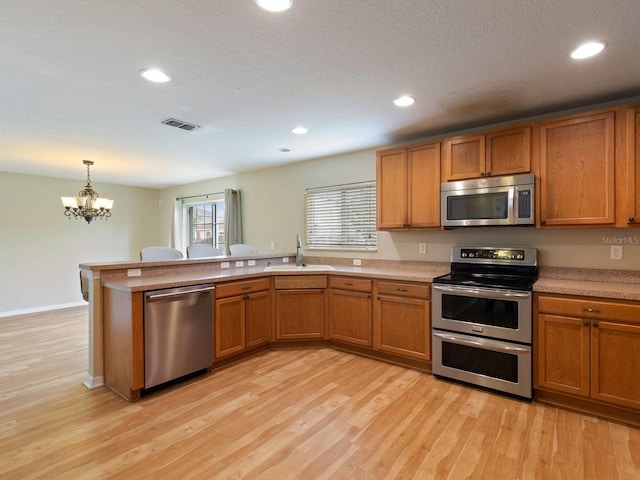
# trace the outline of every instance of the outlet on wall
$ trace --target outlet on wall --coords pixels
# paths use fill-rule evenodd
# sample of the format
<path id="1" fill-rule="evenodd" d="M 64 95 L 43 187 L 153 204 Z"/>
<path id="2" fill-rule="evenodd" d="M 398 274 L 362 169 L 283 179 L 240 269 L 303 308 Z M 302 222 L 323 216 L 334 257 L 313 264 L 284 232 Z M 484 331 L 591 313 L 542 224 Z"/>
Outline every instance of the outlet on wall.
<path id="1" fill-rule="evenodd" d="M 623 246 L 621 245 L 612 245 L 611 248 L 610 258 L 614 260 L 621 260 L 623 255 Z"/>
<path id="2" fill-rule="evenodd" d="M 275 241 L 271 241 L 270 244 L 270 250 L 274 251 L 276 249 L 276 245 Z"/>
<path id="3" fill-rule="evenodd" d="M 419 254 L 426 254 L 427 252 L 427 244 L 425 243 L 419 243 Z"/>

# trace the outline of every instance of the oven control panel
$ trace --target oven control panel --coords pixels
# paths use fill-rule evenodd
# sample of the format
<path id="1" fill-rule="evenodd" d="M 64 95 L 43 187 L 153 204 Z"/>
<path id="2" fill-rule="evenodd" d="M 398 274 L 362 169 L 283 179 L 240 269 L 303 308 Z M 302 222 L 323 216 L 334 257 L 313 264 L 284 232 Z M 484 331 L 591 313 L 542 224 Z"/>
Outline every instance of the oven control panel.
<path id="1" fill-rule="evenodd" d="M 524 260 L 525 256 L 525 251 L 521 249 L 491 249 L 487 250 L 479 249 L 470 249 L 466 248 L 461 250 L 461 258 L 495 259 L 502 260 Z"/>
<path id="2" fill-rule="evenodd" d="M 451 258 L 452 262 L 483 263 L 508 264 L 515 265 L 537 265 L 537 249 L 525 247 L 519 248 L 505 248 L 483 247 L 452 247 L 452 254 Z"/>

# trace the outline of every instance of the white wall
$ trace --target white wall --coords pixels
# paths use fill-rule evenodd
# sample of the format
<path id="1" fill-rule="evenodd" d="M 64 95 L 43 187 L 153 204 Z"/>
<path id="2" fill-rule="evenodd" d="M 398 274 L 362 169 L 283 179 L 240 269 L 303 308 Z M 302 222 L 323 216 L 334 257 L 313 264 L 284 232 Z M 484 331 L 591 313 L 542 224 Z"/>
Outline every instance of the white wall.
<path id="1" fill-rule="evenodd" d="M 166 189 L 161 192 L 162 204 L 161 232 L 166 232 L 165 244 L 170 231 L 171 206 L 173 197 L 218 192 L 228 188 L 241 189 L 243 197 L 245 242 L 256 246 L 261 253 L 270 253 L 270 241 L 277 243 L 275 253 L 290 253 L 295 251 L 295 234 L 304 232 L 304 188 L 363 181 L 375 179 L 375 149 L 350 154 L 324 158 Z M 534 246 L 538 248 L 540 265 L 547 266 L 594 268 L 626 270 L 640 270 L 640 229 L 577 229 L 539 230 L 532 227 L 508 227 L 426 231 L 422 232 L 378 232 L 378 251 L 374 253 L 361 253 L 306 250 L 305 255 L 402 260 L 449 261 L 450 247 L 456 245 Z M 625 244 L 623 260 L 610 260 L 610 247 L 606 242 L 625 237 L 636 244 Z M 418 254 L 419 242 L 427 242 L 427 255 Z"/>
<path id="2" fill-rule="evenodd" d="M 158 236 L 157 214 L 158 210 L 158 190 L 95 183 L 94 188 L 103 196 L 115 200 L 112 217 L 108 220 L 95 220 L 89 225 L 83 220 L 67 220 L 59 196 L 74 196 L 84 185 L 83 179 L 73 180 L 0 172 L 0 316 L 70 304 L 83 303 L 79 288 L 78 265 L 82 263 L 129 260 L 137 258 L 141 247 L 156 244 Z"/>

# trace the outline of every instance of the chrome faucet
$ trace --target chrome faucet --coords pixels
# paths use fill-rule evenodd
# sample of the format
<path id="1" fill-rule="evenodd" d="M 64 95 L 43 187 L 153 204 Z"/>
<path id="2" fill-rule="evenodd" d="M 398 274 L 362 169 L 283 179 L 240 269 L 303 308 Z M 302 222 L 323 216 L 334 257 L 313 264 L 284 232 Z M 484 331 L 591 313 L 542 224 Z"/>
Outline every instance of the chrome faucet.
<path id="1" fill-rule="evenodd" d="M 296 266 L 300 266 L 303 265 L 303 256 L 301 243 L 300 236 L 301 235 L 297 234 L 296 243 Z"/>

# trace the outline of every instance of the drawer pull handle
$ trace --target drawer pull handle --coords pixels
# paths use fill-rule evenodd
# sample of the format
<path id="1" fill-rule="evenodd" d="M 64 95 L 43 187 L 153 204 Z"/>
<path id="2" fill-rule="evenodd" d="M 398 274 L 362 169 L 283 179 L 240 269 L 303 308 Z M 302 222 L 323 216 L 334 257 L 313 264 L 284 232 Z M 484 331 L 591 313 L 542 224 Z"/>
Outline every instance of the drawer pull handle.
<path id="1" fill-rule="evenodd" d="M 597 308 L 584 307 L 583 306 L 582 311 L 586 312 L 595 313 L 600 313 L 600 310 Z"/>
<path id="2" fill-rule="evenodd" d="M 246 285 L 242 287 L 242 290 L 247 290 L 251 289 L 251 286 L 250 285 Z"/>
<path id="3" fill-rule="evenodd" d="M 353 283 L 351 282 L 345 282 L 344 285 L 347 286 L 353 286 Z"/>
<path id="4" fill-rule="evenodd" d="M 407 289 L 403 288 L 397 288 L 397 291 L 402 292 L 407 292 Z"/>

